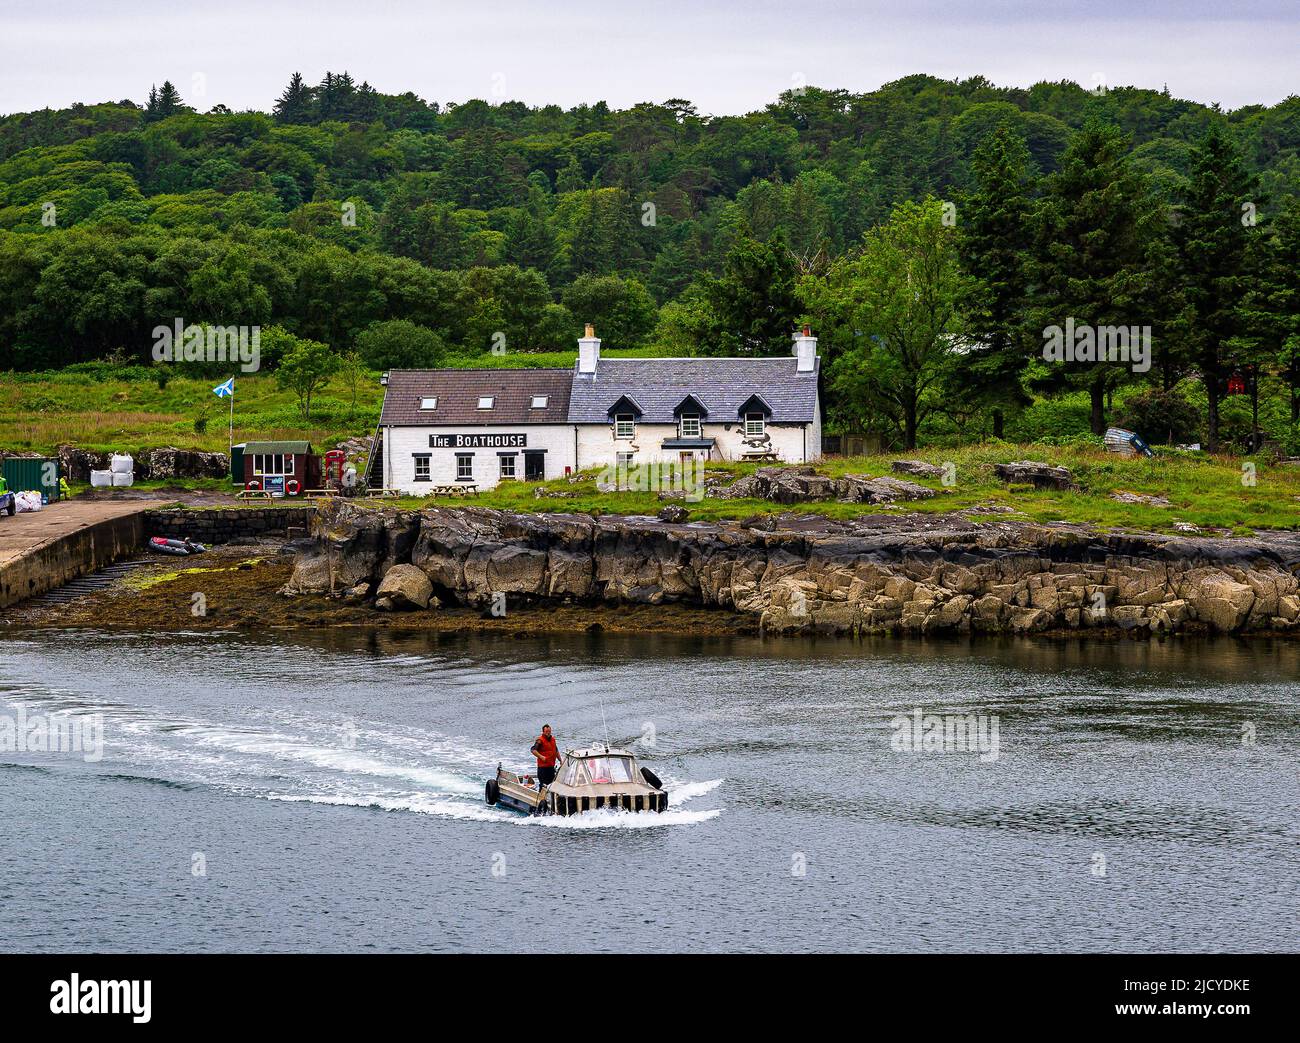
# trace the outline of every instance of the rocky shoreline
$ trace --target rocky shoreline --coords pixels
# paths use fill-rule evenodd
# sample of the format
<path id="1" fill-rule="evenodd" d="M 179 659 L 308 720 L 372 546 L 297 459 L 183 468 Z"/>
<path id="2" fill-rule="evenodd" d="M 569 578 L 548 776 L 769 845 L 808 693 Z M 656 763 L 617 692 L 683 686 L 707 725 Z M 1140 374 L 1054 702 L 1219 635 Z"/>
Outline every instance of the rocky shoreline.
<path id="1" fill-rule="evenodd" d="M 567 607 L 667 606 L 720 609 L 752 619 L 761 632 L 776 634 L 1068 633 L 1148 637 L 1177 633 L 1300 633 L 1300 532 L 1287 532 L 1252 538 L 1194 538 L 1147 533 L 1100 533 L 1074 525 L 1047 525 L 950 515 L 881 515 L 841 521 L 805 514 L 766 516 L 741 522 L 671 523 L 656 518 L 518 513 L 471 507 L 407 511 L 334 501 L 320 504 L 307 538 L 294 542 L 295 564 L 281 591 L 284 596 L 330 595 L 359 606 L 424 613 L 473 608 L 488 617 L 524 609 Z"/>

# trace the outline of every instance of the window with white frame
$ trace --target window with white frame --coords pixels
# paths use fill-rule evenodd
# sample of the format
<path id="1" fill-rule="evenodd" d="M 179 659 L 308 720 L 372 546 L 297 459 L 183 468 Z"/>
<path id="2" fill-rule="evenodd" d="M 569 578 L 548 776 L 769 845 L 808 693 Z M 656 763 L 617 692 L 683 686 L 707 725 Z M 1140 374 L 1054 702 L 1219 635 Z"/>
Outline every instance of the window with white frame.
<path id="1" fill-rule="evenodd" d="M 278 454 L 253 454 L 253 475 L 292 475 L 294 471 L 294 460 L 292 455 Z"/>
<path id="2" fill-rule="evenodd" d="M 478 409 L 490 409 L 494 408 L 494 396 L 481 396 L 478 400 Z"/>
<path id="3" fill-rule="evenodd" d="M 634 453 L 626 452 L 618 452 L 616 455 L 616 466 L 620 469 L 626 469 L 633 466 Z"/>
<path id="4" fill-rule="evenodd" d="M 471 453 L 456 453 L 457 481 L 473 481 L 473 463 L 474 455 Z"/>
<path id="5" fill-rule="evenodd" d="M 701 429 L 700 418 L 698 414 L 688 413 L 682 413 L 679 419 L 679 437 L 686 438 L 698 438 L 701 434 Z"/>
<path id="6" fill-rule="evenodd" d="M 427 482 L 431 480 L 431 454 L 414 454 L 414 481 L 421 482 Z"/>
<path id="7" fill-rule="evenodd" d="M 502 480 L 513 479 L 516 477 L 516 457 L 513 455 L 499 455 L 499 476 Z"/>
<path id="8" fill-rule="evenodd" d="M 615 415 L 615 437 L 627 439 L 633 438 L 635 433 L 635 419 L 633 414 L 629 413 L 621 413 Z"/>
<path id="9" fill-rule="evenodd" d="M 437 408 L 438 397 L 434 396 L 422 398 L 420 408 L 423 410 L 433 410 Z"/>
<path id="10" fill-rule="evenodd" d="M 543 409 L 548 406 L 549 396 L 543 395 L 536 395 L 531 397 L 531 408 L 536 409 Z"/>
<path id="11" fill-rule="evenodd" d="M 761 437 L 765 431 L 765 415 L 761 412 L 747 412 L 745 416 L 745 435 L 748 437 Z"/>

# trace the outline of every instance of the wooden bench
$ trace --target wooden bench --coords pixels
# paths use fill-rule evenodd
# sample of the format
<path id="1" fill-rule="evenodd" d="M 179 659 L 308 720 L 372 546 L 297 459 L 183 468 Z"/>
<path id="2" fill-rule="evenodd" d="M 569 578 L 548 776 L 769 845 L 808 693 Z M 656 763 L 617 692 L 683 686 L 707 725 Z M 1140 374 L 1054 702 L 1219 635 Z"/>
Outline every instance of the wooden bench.
<path id="1" fill-rule="evenodd" d="M 236 495 L 236 499 L 274 499 L 274 495 L 271 491 L 263 489 L 258 489 L 254 490 L 248 489 L 241 489 Z"/>

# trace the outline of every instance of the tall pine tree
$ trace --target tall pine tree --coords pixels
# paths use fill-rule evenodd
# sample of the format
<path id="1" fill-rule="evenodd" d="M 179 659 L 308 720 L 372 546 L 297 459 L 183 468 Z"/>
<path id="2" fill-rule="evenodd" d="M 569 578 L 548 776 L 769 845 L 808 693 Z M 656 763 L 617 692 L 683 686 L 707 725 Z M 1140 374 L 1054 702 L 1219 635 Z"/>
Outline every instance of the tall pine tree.
<path id="1" fill-rule="evenodd" d="M 956 372 L 957 380 L 953 393 L 962 401 L 991 407 L 993 436 L 1003 436 L 1004 407 L 1029 403 L 1019 380 L 1028 360 L 1024 326 L 1028 281 L 1026 262 L 1032 240 L 1029 186 L 1029 152 L 1023 140 L 1004 123 L 980 145 L 971 159 L 977 188 L 962 199 L 957 213 L 958 245 L 963 266 L 972 279 L 964 305 L 970 346 Z"/>
<path id="2" fill-rule="evenodd" d="M 1220 401 L 1226 390 L 1227 366 L 1233 361 L 1231 344 L 1246 333 L 1245 296 L 1249 281 L 1246 267 L 1249 233 L 1253 229 L 1252 210 L 1242 206 L 1255 203 L 1256 177 L 1246 169 L 1240 149 L 1215 125 L 1193 152 L 1191 172 L 1177 209 L 1178 218 L 1173 235 L 1191 320 L 1189 335 L 1208 398 L 1207 447 L 1211 452 L 1219 449 Z"/>
<path id="3" fill-rule="evenodd" d="M 1078 327 L 1151 325 L 1148 258 L 1158 212 L 1142 178 L 1128 163 L 1129 142 L 1118 128 L 1092 116 L 1071 139 L 1057 171 L 1044 179 L 1044 193 L 1035 214 L 1035 242 L 1029 270 L 1035 298 L 1028 317 L 1030 334 L 1046 336 L 1047 327 L 1064 327 L 1069 318 Z M 1108 392 L 1131 377 L 1131 368 L 1118 362 L 1052 362 L 1043 383 L 1049 390 L 1086 389 L 1090 402 L 1090 428 L 1095 435 L 1106 430 L 1105 408 Z"/>
<path id="4" fill-rule="evenodd" d="M 300 73 L 294 72 L 288 86 L 278 99 L 274 108 L 275 118 L 282 123 L 291 124 L 306 124 L 312 121 L 314 98 L 314 91 L 306 85 Z"/>

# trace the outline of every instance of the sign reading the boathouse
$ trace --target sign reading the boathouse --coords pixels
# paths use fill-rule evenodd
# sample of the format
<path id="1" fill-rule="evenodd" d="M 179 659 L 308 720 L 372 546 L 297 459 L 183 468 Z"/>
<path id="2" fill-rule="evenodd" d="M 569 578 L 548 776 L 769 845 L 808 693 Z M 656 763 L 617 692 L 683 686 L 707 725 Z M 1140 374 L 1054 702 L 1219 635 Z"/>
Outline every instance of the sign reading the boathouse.
<path id="1" fill-rule="evenodd" d="M 527 443 L 527 433 L 503 433 L 499 434 L 430 434 L 429 444 L 431 448 L 524 448 Z"/>

